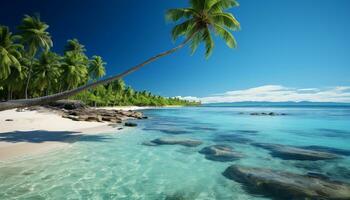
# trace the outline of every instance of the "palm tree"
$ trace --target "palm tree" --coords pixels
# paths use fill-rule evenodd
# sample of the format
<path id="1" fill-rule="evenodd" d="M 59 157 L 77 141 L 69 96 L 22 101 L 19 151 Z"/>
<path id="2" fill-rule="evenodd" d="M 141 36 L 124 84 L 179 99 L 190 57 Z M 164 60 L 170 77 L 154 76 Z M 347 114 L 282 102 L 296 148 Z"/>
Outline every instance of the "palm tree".
<path id="1" fill-rule="evenodd" d="M 89 75 L 92 80 L 96 80 L 104 76 L 105 74 L 105 67 L 106 63 L 102 60 L 102 57 L 98 56 L 93 56 L 91 62 L 90 60 L 89 70 L 88 68 Z"/>
<path id="2" fill-rule="evenodd" d="M 27 100 L 28 96 L 28 90 L 31 78 L 32 72 L 32 68 L 34 64 L 34 59 L 39 49 L 44 49 L 42 50 L 48 51 L 53 45 L 50 34 L 46 31 L 49 27 L 46 23 L 41 21 L 40 16 L 38 15 L 33 16 L 25 15 L 22 21 L 22 23 L 18 28 L 22 37 L 23 42 L 26 46 L 28 49 L 28 55 L 27 55 L 31 60 L 31 62 L 29 66 L 26 85 L 25 92 L 25 97 Z"/>
<path id="3" fill-rule="evenodd" d="M 85 46 L 81 44 L 78 40 L 79 39 L 73 38 L 75 39 L 68 40 L 66 45 L 65 48 L 65 52 L 71 51 L 79 54 L 82 53 L 84 53 L 86 51 Z"/>
<path id="4" fill-rule="evenodd" d="M 177 46 L 154 56 L 139 64 L 121 73 L 106 79 L 97 81 L 71 90 L 48 96 L 26 100 L 17 100 L 0 103 L 0 110 L 20 107 L 24 107 L 43 104 L 61 99 L 66 98 L 88 89 L 93 88 L 99 85 L 109 83 L 122 78 L 138 70 L 146 65 L 159 59 L 160 58 L 173 53 L 190 43 L 193 52 L 197 49 L 198 45 L 203 42 L 205 45 L 207 58 L 211 54 L 214 44 L 211 33 L 214 33 L 224 39 L 227 45 L 232 48 L 236 46 L 235 40 L 230 31 L 238 30 L 240 26 L 238 22 L 232 14 L 224 11 L 227 9 L 233 7 L 238 6 L 237 0 L 189 0 L 190 4 L 189 8 L 170 9 L 166 14 L 166 19 L 177 22 L 181 22 L 173 28 L 172 33 L 173 39 L 176 39 L 181 36 L 185 37 L 184 41 Z"/>
<path id="5" fill-rule="evenodd" d="M 63 71 L 63 75 L 62 77 L 64 82 L 67 89 L 67 90 L 75 88 L 81 85 L 87 81 L 88 75 L 88 70 L 86 64 L 85 66 L 85 61 L 84 57 L 80 54 L 77 54 L 73 52 L 70 51 L 65 53 L 64 60 L 62 66 Z"/>
<path id="6" fill-rule="evenodd" d="M 39 62 L 34 65 L 33 69 L 34 85 L 42 92 L 45 88 L 46 90 L 46 95 L 48 95 L 51 89 L 52 85 L 56 84 L 57 83 L 62 71 L 60 67 L 61 67 L 61 65 L 60 60 L 61 60 L 60 56 L 55 53 L 51 52 L 46 52 L 46 51 L 41 54 L 41 55 L 38 61 Z"/>
<path id="7" fill-rule="evenodd" d="M 15 68 L 20 71 L 21 69 L 21 65 L 19 61 L 22 55 L 21 54 L 21 49 L 24 47 L 21 45 L 16 43 L 16 41 L 20 39 L 20 37 L 16 35 L 14 35 L 10 32 L 8 27 L 2 26 L 0 26 L 0 80 L 3 79 L 1 80 L 7 79 L 7 78 L 11 73 L 12 68 Z"/>
<path id="8" fill-rule="evenodd" d="M 23 82 L 25 78 L 25 70 L 23 70 L 20 68 L 14 68 L 11 72 L 9 76 L 5 79 L 4 78 L 3 82 L 7 89 L 7 99 L 9 100 L 13 99 L 14 95 L 15 94 L 23 91 L 24 84 L 23 83 Z"/>

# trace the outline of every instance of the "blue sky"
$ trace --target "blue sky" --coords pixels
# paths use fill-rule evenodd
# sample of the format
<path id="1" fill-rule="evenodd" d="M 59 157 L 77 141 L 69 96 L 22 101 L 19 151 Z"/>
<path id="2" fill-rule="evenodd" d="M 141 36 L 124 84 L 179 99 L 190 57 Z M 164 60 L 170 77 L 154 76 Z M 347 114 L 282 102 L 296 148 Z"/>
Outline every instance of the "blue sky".
<path id="1" fill-rule="evenodd" d="M 238 42 L 238 48 L 233 50 L 226 47 L 222 41 L 217 40 L 213 55 L 206 61 L 202 48 L 195 55 L 190 56 L 188 47 L 170 56 L 166 57 L 127 77 L 125 82 L 140 90 L 148 90 L 164 96 L 185 96 L 206 97 L 227 92 L 272 85 L 290 88 L 327 90 L 341 86 L 350 86 L 350 29 L 348 19 L 350 19 L 350 1 L 346 0 L 321 1 L 317 0 L 296 0 L 292 1 L 272 0 L 242 0 L 239 7 L 231 10 L 242 25 L 242 30 L 234 34 Z M 159 52 L 170 48 L 176 45 L 171 41 L 170 34 L 172 24 L 166 23 L 164 19 L 164 13 L 168 8 L 181 7 L 187 6 L 187 0 L 152 0 L 148 1 L 132 0 L 106 0 L 100 1 L 56 0 L 50 1 L 28 0 L 10 0 L 2 3 L 0 10 L 0 23 L 14 28 L 20 21 L 23 15 L 39 12 L 42 19 L 50 25 L 50 31 L 54 40 L 54 50 L 61 52 L 67 39 L 78 38 L 86 47 L 89 55 L 100 55 L 108 62 L 107 69 L 108 75 L 124 70 Z"/>

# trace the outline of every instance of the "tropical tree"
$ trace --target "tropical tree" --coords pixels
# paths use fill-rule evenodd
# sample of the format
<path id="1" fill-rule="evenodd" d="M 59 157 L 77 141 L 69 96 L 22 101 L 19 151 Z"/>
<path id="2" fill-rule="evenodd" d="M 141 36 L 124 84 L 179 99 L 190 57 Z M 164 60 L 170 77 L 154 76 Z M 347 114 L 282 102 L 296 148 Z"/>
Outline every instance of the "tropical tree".
<path id="1" fill-rule="evenodd" d="M 79 40 L 75 38 L 73 39 L 68 40 L 66 45 L 65 46 L 65 52 L 66 52 L 70 51 L 78 54 L 82 54 L 85 53 L 86 49 L 84 45 L 83 45 L 78 41 Z"/>
<path id="2" fill-rule="evenodd" d="M 96 80 L 104 76 L 105 74 L 105 67 L 106 63 L 102 60 L 102 57 L 98 56 L 93 56 L 91 61 L 90 62 L 88 71 L 89 75 L 89 76 L 92 80 Z"/>
<path id="3" fill-rule="evenodd" d="M 184 37 L 184 41 L 177 46 L 169 50 L 162 52 L 127 70 L 121 73 L 106 79 L 98 81 L 64 92 L 48 96 L 26 100 L 17 100 L 0 103 L 0 110 L 8 109 L 18 107 L 23 107 L 42 104 L 53 101 L 69 97 L 83 91 L 97 86 L 102 84 L 106 84 L 124 77 L 138 70 L 146 65 L 159 59 L 160 58 L 173 53 L 189 44 L 193 52 L 196 50 L 200 43 L 204 43 L 206 48 L 206 57 L 210 56 L 214 46 L 212 35 L 213 33 L 223 38 L 227 45 L 232 48 L 236 46 L 236 43 L 234 38 L 230 31 L 239 30 L 240 24 L 231 13 L 225 12 L 226 9 L 233 7 L 238 6 L 237 0 L 189 0 L 190 7 L 184 8 L 170 9 L 166 14 L 166 18 L 171 21 L 178 22 L 180 23 L 173 28 L 172 33 L 173 39 L 177 39 L 180 35 Z"/>
<path id="4" fill-rule="evenodd" d="M 46 95 L 48 95 L 53 85 L 57 84 L 57 83 L 62 72 L 61 65 L 61 57 L 55 53 L 46 51 L 44 52 L 43 52 L 38 60 L 38 62 L 34 65 L 33 69 L 34 85 L 42 92 L 45 88 L 46 90 Z"/>
<path id="5" fill-rule="evenodd" d="M 25 76 L 25 70 L 24 70 L 21 68 L 13 68 L 11 71 L 10 75 L 5 79 L 2 81 L 4 85 L 7 89 L 7 99 L 10 100 L 14 98 L 14 94 L 16 93 L 18 94 L 23 91 Z M 24 94 L 22 93 L 21 93 L 22 95 Z"/>
<path id="6" fill-rule="evenodd" d="M 120 93 L 125 90 L 126 86 L 125 85 L 125 81 L 124 83 L 123 79 L 119 79 L 116 81 L 112 83 L 114 83 L 113 86 L 115 90 L 119 93 Z"/>
<path id="7" fill-rule="evenodd" d="M 25 15 L 22 21 L 22 24 L 17 28 L 20 30 L 20 34 L 22 37 L 23 42 L 28 50 L 28 54 L 27 55 L 31 61 L 30 65 L 28 66 L 28 70 L 26 86 L 25 91 L 25 97 L 27 100 L 28 96 L 28 90 L 32 74 L 32 69 L 34 64 L 34 60 L 37 53 L 39 49 L 46 51 L 48 51 L 53 45 L 50 34 L 46 31 L 49 27 L 45 22 L 41 21 L 40 16 L 38 15 L 31 16 L 27 15 Z"/>
<path id="8" fill-rule="evenodd" d="M 88 70 L 86 64 L 85 66 L 85 61 L 84 57 L 80 54 L 77 54 L 73 52 L 69 51 L 70 52 L 66 52 L 64 58 L 62 66 L 63 72 L 62 76 L 62 80 L 64 83 L 67 90 L 75 88 L 83 84 L 87 81 L 88 75 Z"/>
<path id="9" fill-rule="evenodd" d="M 12 69 L 14 68 L 19 71 L 21 70 L 21 65 L 19 61 L 22 55 L 21 54 L 21 49 L 24 47 L 20 44 L 16 43 L 20 38 L 19 36 L 15 35 L 14 35 L 10 32 L 8 27 L 4 26 L 0 26 L 0 80 L 3 79 L 1 80 L 7 79 L 7 78 L 11 73 Z"/>

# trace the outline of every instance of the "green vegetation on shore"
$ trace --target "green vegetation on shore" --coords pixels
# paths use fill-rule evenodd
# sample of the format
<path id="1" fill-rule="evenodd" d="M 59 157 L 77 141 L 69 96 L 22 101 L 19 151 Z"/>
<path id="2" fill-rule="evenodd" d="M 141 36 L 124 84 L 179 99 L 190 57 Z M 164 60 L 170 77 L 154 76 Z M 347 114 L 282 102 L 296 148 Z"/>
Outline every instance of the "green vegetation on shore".
<path id="1" fill-rule="evenodd" d="M 42 21 L 38 15 L 31 16 L 25 15 L 21 23 L 17 28 L 19 33 L 13 34 L 7 26 L 0 25 L 0 100 L 9 100 L 25 98 L 32 98 L 59 93 L 67 90 L 71 90 L 84 85 L 90 82 L 94 82 L 102 78 L 105 74 L 105 63 L 101 56 L 94 55 L 90 59 L 86 54 L 86 48 L 76 39 L 68 40 L 62 55 L 52 51 L 53 42 L 50 33 L 46 30 L 50 27 Z M 121 78 L 105 85 L 101 85 L 78 94 L 70 98 L 81 100 L 89 105 L 96 106 L 107 106 L 128 105 L 151 106 L 180 105 L 197 105 L 200 103 L 187 101 L 176 98 L 167 98 L 151 94 L 147 91 L 138 92 L 126 85 Z"/>
<path id="2" fill-rule="evenodd" d="M 119 80 L 106 85 L 97 86 L 95 89 L 88 90 L 80 93 L 72 99 L 80 100 L 87 104 L 91 106 L 128 106 L 132 105 L 139 106 L 165 106 L 169 105 L 190 106 L 196 106 L 200 104 L 199 102 L 194 102 L 180 99 L 175 97 L 173 98 L 168 98 L 156 95 L 153 94 L 147 91 L 135 91 L 131 86 L 126 86 L 123 80 L 119 79 Z"/>
<path id="3" fill-rule="evenodd" d="M 92 61 L 84 54 L 85 48 L 75 39 L 69 41 L 63 57 L 61 57 L 56 54 L 49 56 L 49 50 L 53 45 L 50 34 L 47 31 L 49 26 L 40 20 L 38 16 L 33 17 L 26 15 L 18 29 L 20 30 L 19 36 L 15 36 L 10 33 L 8 27 L 1 26 L 0 34 L 0 69 L 2 85 L 1 87 L 7 94 L 7 102 L 0 102 L 0 110 L 2 110 L 39 105 L 71 97 L 78 94 L 83 91 L 90 90 L 102 85 L 110 84 L 122 78 L 163 57 L 171 54 L 188 45 L 194 54 L 200 44 L 204 44 L 205 48 L 205 54 L 207 58 L 211 55 L 214 45 L 213 34 L 222 38 L 228 47 L 232 48 L 236 48 L 236 40 L 231 32 L 240 30 L 240 24 L 231 12 L 226 12 L 227 9 L 240 5 L 234 0 L 210 0 L 206 1 L 198 0 L 189 0 L 189 7 L 185 8 L 181 8 L 169 9 L 166 14 L 166 20 L 177 23 L 172 30 L 172 37 L 175 42 L 180 37 L 185 38 L 180 44 L 170 49 L 157 54 L 134 66 L 120 73 L 105 79 L 96 79 L 102 77 L 104 64 L 101 58 L 93 57 Z M 34 65 L 46 72 L 40 74 L 42 80 L 49 71 L 53 78 L 47 78 L 43 82 L 47 83 L 46 87 L 38 87 L 43 89 L 38 92 L 37 87 L 33 87 L 32 78 L 35 69 Z M 21 79 L 26 79 L 24 93 L 26 99 L 12 100 L 14 91 L 18 89 L 12 85 L 16 79 L 21 83 Z M 44 63 L 35 64 L 41 51 L 45 58 L 41 59 Z M 13 69 L 19 74 L 13 78 L 9 78 Z M 62 63 L 61 67 L 57 67 L 56 62 Z M 21 66 L 25 66 L 25 70 L 21 71 Z M 29 92 L 30 87 L 36 89 Z M 23 76 L 22 71 L 26 72 Z M 42 94 L 46 91 L 46 95 Z"/>

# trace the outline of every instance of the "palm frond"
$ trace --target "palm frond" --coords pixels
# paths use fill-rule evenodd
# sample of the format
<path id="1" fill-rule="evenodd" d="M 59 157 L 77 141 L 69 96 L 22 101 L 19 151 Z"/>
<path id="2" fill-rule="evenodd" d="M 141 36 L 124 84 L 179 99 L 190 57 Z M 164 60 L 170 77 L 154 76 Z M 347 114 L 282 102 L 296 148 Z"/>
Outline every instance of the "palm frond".
<path id="1" fill-rule="evenodd" d="M 188 33 L 194 25 L 194 21 L 191 19 L 189 20 L 188 20 L 182 23 L 175 26 L 174 27 L 172 30 L 172 38 L 174 41 L 179 37 L 185 35 L 189 34 Z"/>
<path id="2" fill-rule="evenodd" d="M 205 53 L 205 57 L 208 58 L 209 58 L 212 53 L 212 51 L 214 47 L 214 42 L 210 33 L 210 32 L 209 28 L 207 28 L 203 30 L 203 33 L 202 38 L 205 44 L 206 51 Z"/>
<path id="3" fill-rule="evenodd" d="M 231 30 L 236 31 L 240 29 L 240 24 L 234 16 L 230 13 L 218 13 L 211 15 L 211 19 L 213 23 L 213 24 L 217 24 L 223 26 L 224 26 Z"/>
<path id="4" fill-rule="evenodd" d="M 200 11 L 204 9 L 205 5 L 205 0 L 190 0 L 190 4 L 193 9 L 197 11 Z"/>
<path id="5" fill-rule="evenodd" d="M 230 32 L 224 28 L 218 25 L 214 25 L 214 27 L 216 34 L 220 36 L 226 43 L 228 47 L 233 48 L 235 48 L 237 46 L 236 41 L 234 37 L 231 33 L 232 32 Z"/>
<path id="6" fill-rule="evenodd" d="M 166 20 L 169 21 L 174 21 L 174 22 L 179 20 L 183 18 L 187 19 L 193 16 L 198 14 L 196 11 L 190 8 L 180 8 L 176 9 L 169 9 L 166 13 Z"/>
<path id="7" fill-rule="evenodd" d="M 194 34 L 192 39 L 191 42 L 190 46 L 191 50 L 191 54 L 193 55 L 202 41 L 202 35 L 203 35 L 202 31 L 198 31 L 200 32 L 197 32 Z"/>
<path id="8" fill-rule="evenodd" d="M 235 0 L 217 0 L 217 2 L 211 5 L 209 9 L 208 10 L 209 13 L 214 13 L 222 11 L 226 9 L 228 9 L 234 7 L 239 6 L 239 3 Z"/>

